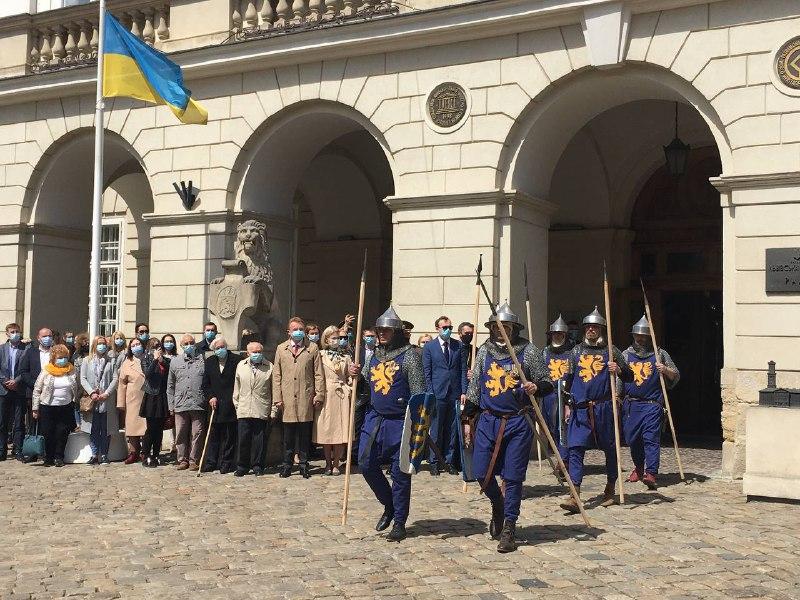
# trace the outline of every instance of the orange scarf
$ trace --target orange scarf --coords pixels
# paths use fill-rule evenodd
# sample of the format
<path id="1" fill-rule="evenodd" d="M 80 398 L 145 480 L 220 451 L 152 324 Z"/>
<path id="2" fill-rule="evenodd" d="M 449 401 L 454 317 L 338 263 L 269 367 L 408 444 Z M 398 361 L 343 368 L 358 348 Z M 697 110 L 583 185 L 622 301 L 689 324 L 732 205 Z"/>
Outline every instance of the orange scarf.
<path id="1" fill-rule="evenodd" d="M 48 373 L 54 376 L 58 377 L 70 374 L 74 370 L 74 366 L 68 363 L 67 367 L 58 367 L 52 363 L 48 363 L 45 367 Z"/>

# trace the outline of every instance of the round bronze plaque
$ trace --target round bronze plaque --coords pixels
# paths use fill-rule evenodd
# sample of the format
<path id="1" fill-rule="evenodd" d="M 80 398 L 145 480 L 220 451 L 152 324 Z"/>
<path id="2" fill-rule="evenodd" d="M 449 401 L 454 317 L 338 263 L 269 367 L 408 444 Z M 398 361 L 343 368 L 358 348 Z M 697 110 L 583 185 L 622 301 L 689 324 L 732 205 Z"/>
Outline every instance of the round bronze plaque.
<path id="1" fill-rule="evenodd" d="M 465 91 L 460 85 L 450 82 L 438 85 L 430 94 L 427 101 L 427 108 L 431 121 L 436 125 L 443 128 L 455 127 L 465 116 L 467 109 L 467 100 Z"/>
<path id="2" fill-rule="evenodd" d="M 800 90 L 800 37 L 796 37 L 783 45 L 777 53 L 775 66 L 778 77 L 783 84 L 790 88 Z"/>

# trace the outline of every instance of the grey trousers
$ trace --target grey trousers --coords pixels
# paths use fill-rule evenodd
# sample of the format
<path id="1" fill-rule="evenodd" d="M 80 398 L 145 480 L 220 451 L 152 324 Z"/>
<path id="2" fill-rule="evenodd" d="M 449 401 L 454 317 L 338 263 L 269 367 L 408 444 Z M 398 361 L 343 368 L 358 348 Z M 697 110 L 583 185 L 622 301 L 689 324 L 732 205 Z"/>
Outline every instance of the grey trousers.
<path id="1" fill-rule="evenodd" d="M 188 411 L 175 413 L 176 436 L 177 462 L 180 463 L 199 464 L 202 450 L 203 437 L 205 432 L 206 424 L 205 411 L 199 410 L 192 410 Z"/>

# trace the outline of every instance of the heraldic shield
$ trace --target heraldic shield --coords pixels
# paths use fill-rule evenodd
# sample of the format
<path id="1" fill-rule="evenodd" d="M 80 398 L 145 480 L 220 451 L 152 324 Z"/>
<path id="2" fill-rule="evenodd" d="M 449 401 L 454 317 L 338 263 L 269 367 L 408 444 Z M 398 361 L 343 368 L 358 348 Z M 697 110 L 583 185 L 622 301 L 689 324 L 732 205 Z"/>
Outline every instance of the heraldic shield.
<path id="1" fill-rule="evenodd" d="M 436 409 L 435 395 L 427 393 L 412 395 L 407 407 L 400 448 L 399 467 L 402 472 L 413 475 L 420 471 L 422 462 L 427 455 L 427 443 L 430 425 Z"/>
<path id="2" fill-rule="evenodd" d="M 470 438 L 465 446 L 465 428 L 462 419 L 462 409 L 460 401 L 456 401 L 456 423 L 458 427 L 459 444 L 463 479 L 466 482 L 471 482 L 476 480 L 473 474 L 472 466 L 473 450 L 473 440 Z M 469 433 L 471 438 L 474 438 L 474 430 Z M 472 420 L 473 427 L 478 420 Z"/>

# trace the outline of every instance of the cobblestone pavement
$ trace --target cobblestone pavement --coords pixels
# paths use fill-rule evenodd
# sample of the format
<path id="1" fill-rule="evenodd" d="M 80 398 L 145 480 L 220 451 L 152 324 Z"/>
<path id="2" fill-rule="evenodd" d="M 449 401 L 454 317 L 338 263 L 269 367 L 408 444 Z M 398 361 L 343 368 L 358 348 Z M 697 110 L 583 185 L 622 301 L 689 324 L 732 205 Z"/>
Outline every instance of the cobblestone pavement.
<path id="1" fill-rule="evenodd" d="M 628 483 L 626 505 L 588 510 L 594 528 L 586 528 L 578 517 L 565 515 L 556 507 L 562 490 L 531 462 L 518 531 L 522 544 L 517 552 L 500 556 L 487 533 L 488 502 L 472 483 L 466 495 L 457 477 L 415 475 L 408 540 L 400 544 L 389 543 L 372 529 L 381 512 L 360 475 L 354 476 L 348 525 L 339 525 L 343 477 L 279 478 L 275 475 L 235 479 L 232 475 L 180 473 L 170 466 L 152 469 L 116 464 L 105 467 L 69 466 L 59 470 L 9 461 L 1 464 L 0 513 L 0 595 L 3 599 L 81 596 L 96 598 L 394 598 L 576 598 L 581 599 L 800 598 L 800 505 L 744 500 L 740 484 L 714 477 L 721 460 L 718 450 L 685 450 L 683 456 L 688 483 L 668 474 L 657 493 Z M 593 464 L 583 486 L 589 508 L 604 485 L 599 453 L 589 453 Z M 671 450 L 665 450 L 664 473 L 675 471 Z"/>

